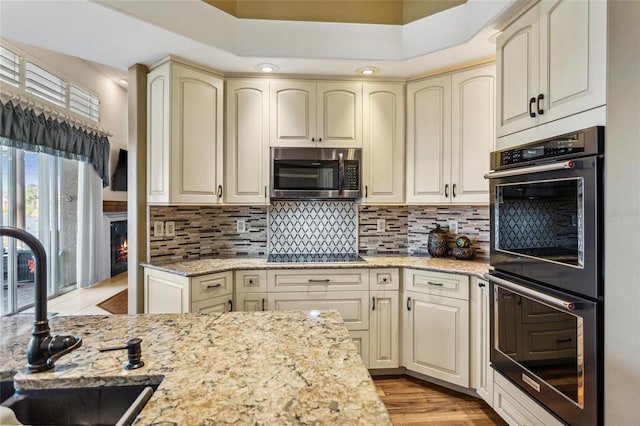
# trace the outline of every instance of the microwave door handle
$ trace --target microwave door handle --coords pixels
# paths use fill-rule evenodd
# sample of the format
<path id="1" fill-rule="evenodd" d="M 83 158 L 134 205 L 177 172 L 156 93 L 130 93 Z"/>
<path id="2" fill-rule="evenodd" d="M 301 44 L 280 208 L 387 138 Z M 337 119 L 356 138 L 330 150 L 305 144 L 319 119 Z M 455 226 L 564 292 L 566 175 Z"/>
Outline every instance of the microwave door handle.
<path id="1" fill-rule="evenodd" d="M 567 311 L 572 311 L 579 307 L 580 303 L 563 300 L 522 286 L 517 285 L 509 281 L 487 274 L 486 273 L 485 278 L 508 289 L 521 295 L 530 297 L 539 301 L 544 302 L 560 309 Z"/>
<path id="2" fill-rule="evenodd" d="M 344 178 L 345 172 L 343 155 L 344 154 L 340 153 L 338 154 L 339 160 L 339 183 L 338 190 L 339 188 L 339 193 L 342 193 L 344 189 Z"/>
<path id="3" fill-rule="evenodd" d="M 569 169 L 574 169 L 577 165 L 575 161 L 570 161 L 541 165 L 527 167 L 501 171 L 491 172 L 484 175 L 484 179 L 490 179 L 523 175 L 527 174 Z"/>

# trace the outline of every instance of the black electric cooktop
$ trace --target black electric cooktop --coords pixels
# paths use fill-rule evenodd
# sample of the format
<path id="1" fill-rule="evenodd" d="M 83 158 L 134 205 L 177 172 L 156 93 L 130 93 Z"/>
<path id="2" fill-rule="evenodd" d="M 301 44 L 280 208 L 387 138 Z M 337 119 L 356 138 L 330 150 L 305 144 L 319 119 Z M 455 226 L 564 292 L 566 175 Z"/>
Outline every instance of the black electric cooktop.
<path id="1" fill-rule="evenodd" d="M 322 254 L 269 254 L 267 261 L 269 263 L 327 263 L 350 262 L 364 262 L 364 259 L 357 254 L 333 253 L 328 254 L 324 253 Z"/>

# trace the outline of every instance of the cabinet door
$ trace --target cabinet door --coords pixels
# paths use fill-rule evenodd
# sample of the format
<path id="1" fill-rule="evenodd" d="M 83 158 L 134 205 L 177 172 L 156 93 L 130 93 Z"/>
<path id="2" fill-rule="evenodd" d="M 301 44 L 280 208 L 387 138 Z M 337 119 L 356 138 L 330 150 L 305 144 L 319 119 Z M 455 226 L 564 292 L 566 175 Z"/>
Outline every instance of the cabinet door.
<path id="1" fill-rule="evenodd" d="M 497 40 L 497 137 L 513 133 L 537 125 L 537 116 L 532 118 L 530 114 L 530 99 L 539 95 L 539 43 L 538 6 L 535 6 L 504 30 Z"/>
<path id="2" fill-rule="evenodd" d="M 147 77 L 147 201 L 151 204 L 169 202 L 169 183 L 170 133 L 170 90 L 169 63 L 150 71 Z"/>
<path id="3" fill-rule="evenodd" d="M 232 294 L 228 294 L 192 303 L 191 308 L 191 313 L 223 313 L 233 311 Z"/>
<path id="4" fill-rule="evenodd" d="M 366 368 L 369 368 L 369 331 L 349 331 L 353 342 L 356 347 L 358 352 L 361 357 L 364 364 Z"/>
<path id="5" fill-rule="evenodd" d="M 539 93 L 544 96 L 543 107 L 544 112 L 540 119 L 548 122 L 606 104 L 606 39 L 607 11 L 606 2 L 598 0 L 577 1 L 561 0 L 547 1 L 540 2 L 540 86 Z"/>
<path id="6" fill-rule="evenodd" d="M 225 186 L 224 199 L 226 203 L 253 204 L 265 204 L 269 202 L 268 193 L 269 171 L 269 82 L 265 80 L 227 80 L 226 92 L 227 133 L 225 155 Z"/>
<path id="7" fill-rule="evenodd" d="M 493 369 L 490 364 L 490 310 L 489 288 L 487 282 L 474 277 L 472 280 L 471 303 L 471 317 L 470 324 L 472 325 L 471 336 L 471 350 L 473 374 L 471 378 L 473 382 L 472 386 L 484 401 L 492 407 L 494 394 L 493 389 L 494 376 Z"/>
<path id="8" fill-rule="evenodd" d="M 356 82 L 317 82 L 317 125 L 315 137 L 319 147 L 353 148 L 362 147 L 362 83 Z"/>
<path id="9" fill-rule="evenodd" d="M 450 178 L 451 120 L 451 76 L 443 76 L 407 85 L 407 168 L 406 172 L 407 198 L 407 203 L 436 203 L 449 202 L 451 193 L 449 185 Z"/>
<path id="10" fill-rule="evenodd" d="M 304 81 L 274 80 L 270 82 L 270 146 L 289 146 L 306 147 L 315 146 L 316 136 L 316 83 Z"/>
<path id="11" fill-rule="evenodd" d="M 399 296 L 397 291 L 377 291 L 371 293 L 370 341 L 369 358 L 369 368 L 397 368 L 399 364 L 398 348 L 399 344 L 398 329 L 399 318 L 398 315 Z"/>
<path id="12" fill-rule="evenodd" d="M 468 301 L 437 296 L 410 292 L 405 292 L 403 309 L 407 312 L 406 316 L 407 322 L 404 326 L 404 362 L 407 369 L 417 372 L 464 387 L 469 387 L 469 318 Z"/>
<path id="13" fill-rule="evenodd" d="M 215 76 L 193 69 L 172 63 L 171 70 L 172 97 L 171 102 L 171 161 L 170 180 L 171 190 L 170 203 L 194 203 L 211 204 L 221 202 L 223 135 L 223 81 Z"/>
<path id="14" fill-rule="evenodd" d="M 282 311 L 299 310 L 309 311 L 314 310 L 322 311 L 325 310 L 337 310 L 341 315 L 348 330 L 369 330 L 369 316 L 370 302 L 368 297 L 369 293 L 360 291 L 346 291 L 344 292 L 302 292 L 280 293 L 268 293 L 268 310 Z"/>
<path id="15" fill-rule="evenodd" d="M 494 131 L 495 123 L 495 66 L 493 65 L 454 74 L 452 76 L 452 114 L 451 201 L 458 203 L 489 203 L 489 183 L 483 176 L 490 170 L 489 155 L 495 145 L 495 135 Z"/>
<path id="16" fill-rule="evenodd" d="M 391 84 L 370 84 L 366 83 L 363 87 L 363 181 L 364 191 L 362 202 L 366 204 L 387 203 L 402 203 L 404 199 L 404 91 L 403 85 Z"/>
<path id="17" fill-rule="evenodd" d="M 266 311 L 267 293 L 237 293 L 235 299 L 236 303 L 234 309 L 237 311 L 255 312 L 256 311 Z"/>
<path id="18" fill-rule="evenodd" d="M 149 314 L 154 313 L 184 313 L 189 312 L 190 304 L 190 300 L 187 278 L 164 272 L 149 269 L 145 269 L 144 276 L 144 312 Z"/>

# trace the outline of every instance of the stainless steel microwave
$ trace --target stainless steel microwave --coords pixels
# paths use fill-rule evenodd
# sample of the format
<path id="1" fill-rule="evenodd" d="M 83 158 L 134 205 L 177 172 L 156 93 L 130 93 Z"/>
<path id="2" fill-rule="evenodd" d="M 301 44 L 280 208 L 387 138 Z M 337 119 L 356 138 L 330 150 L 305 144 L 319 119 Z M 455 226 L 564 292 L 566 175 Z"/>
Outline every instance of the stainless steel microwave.
<path id="1" fill-rule="evenodd" d="M 271 158 L 270 195 L 273 200 L 286 199 L 290 200 L 311 199 L 357 199 L 361 197 L 361 149 L 315 148 L 271 148 Z"/>

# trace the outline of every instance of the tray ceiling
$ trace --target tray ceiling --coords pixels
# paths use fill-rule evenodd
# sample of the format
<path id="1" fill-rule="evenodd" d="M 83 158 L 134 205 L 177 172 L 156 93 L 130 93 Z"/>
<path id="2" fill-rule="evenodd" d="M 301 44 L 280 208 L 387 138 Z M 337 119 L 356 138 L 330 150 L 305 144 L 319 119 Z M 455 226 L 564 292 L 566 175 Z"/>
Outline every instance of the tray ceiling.
<path id="1" fill-rule="evenodd" d="M 468 0 L 203 0 L 204 2 L 238 18 L 245 19 L 254 19 L 300 21 L 399 25 L 403 25 L 465 3 Z"/>

